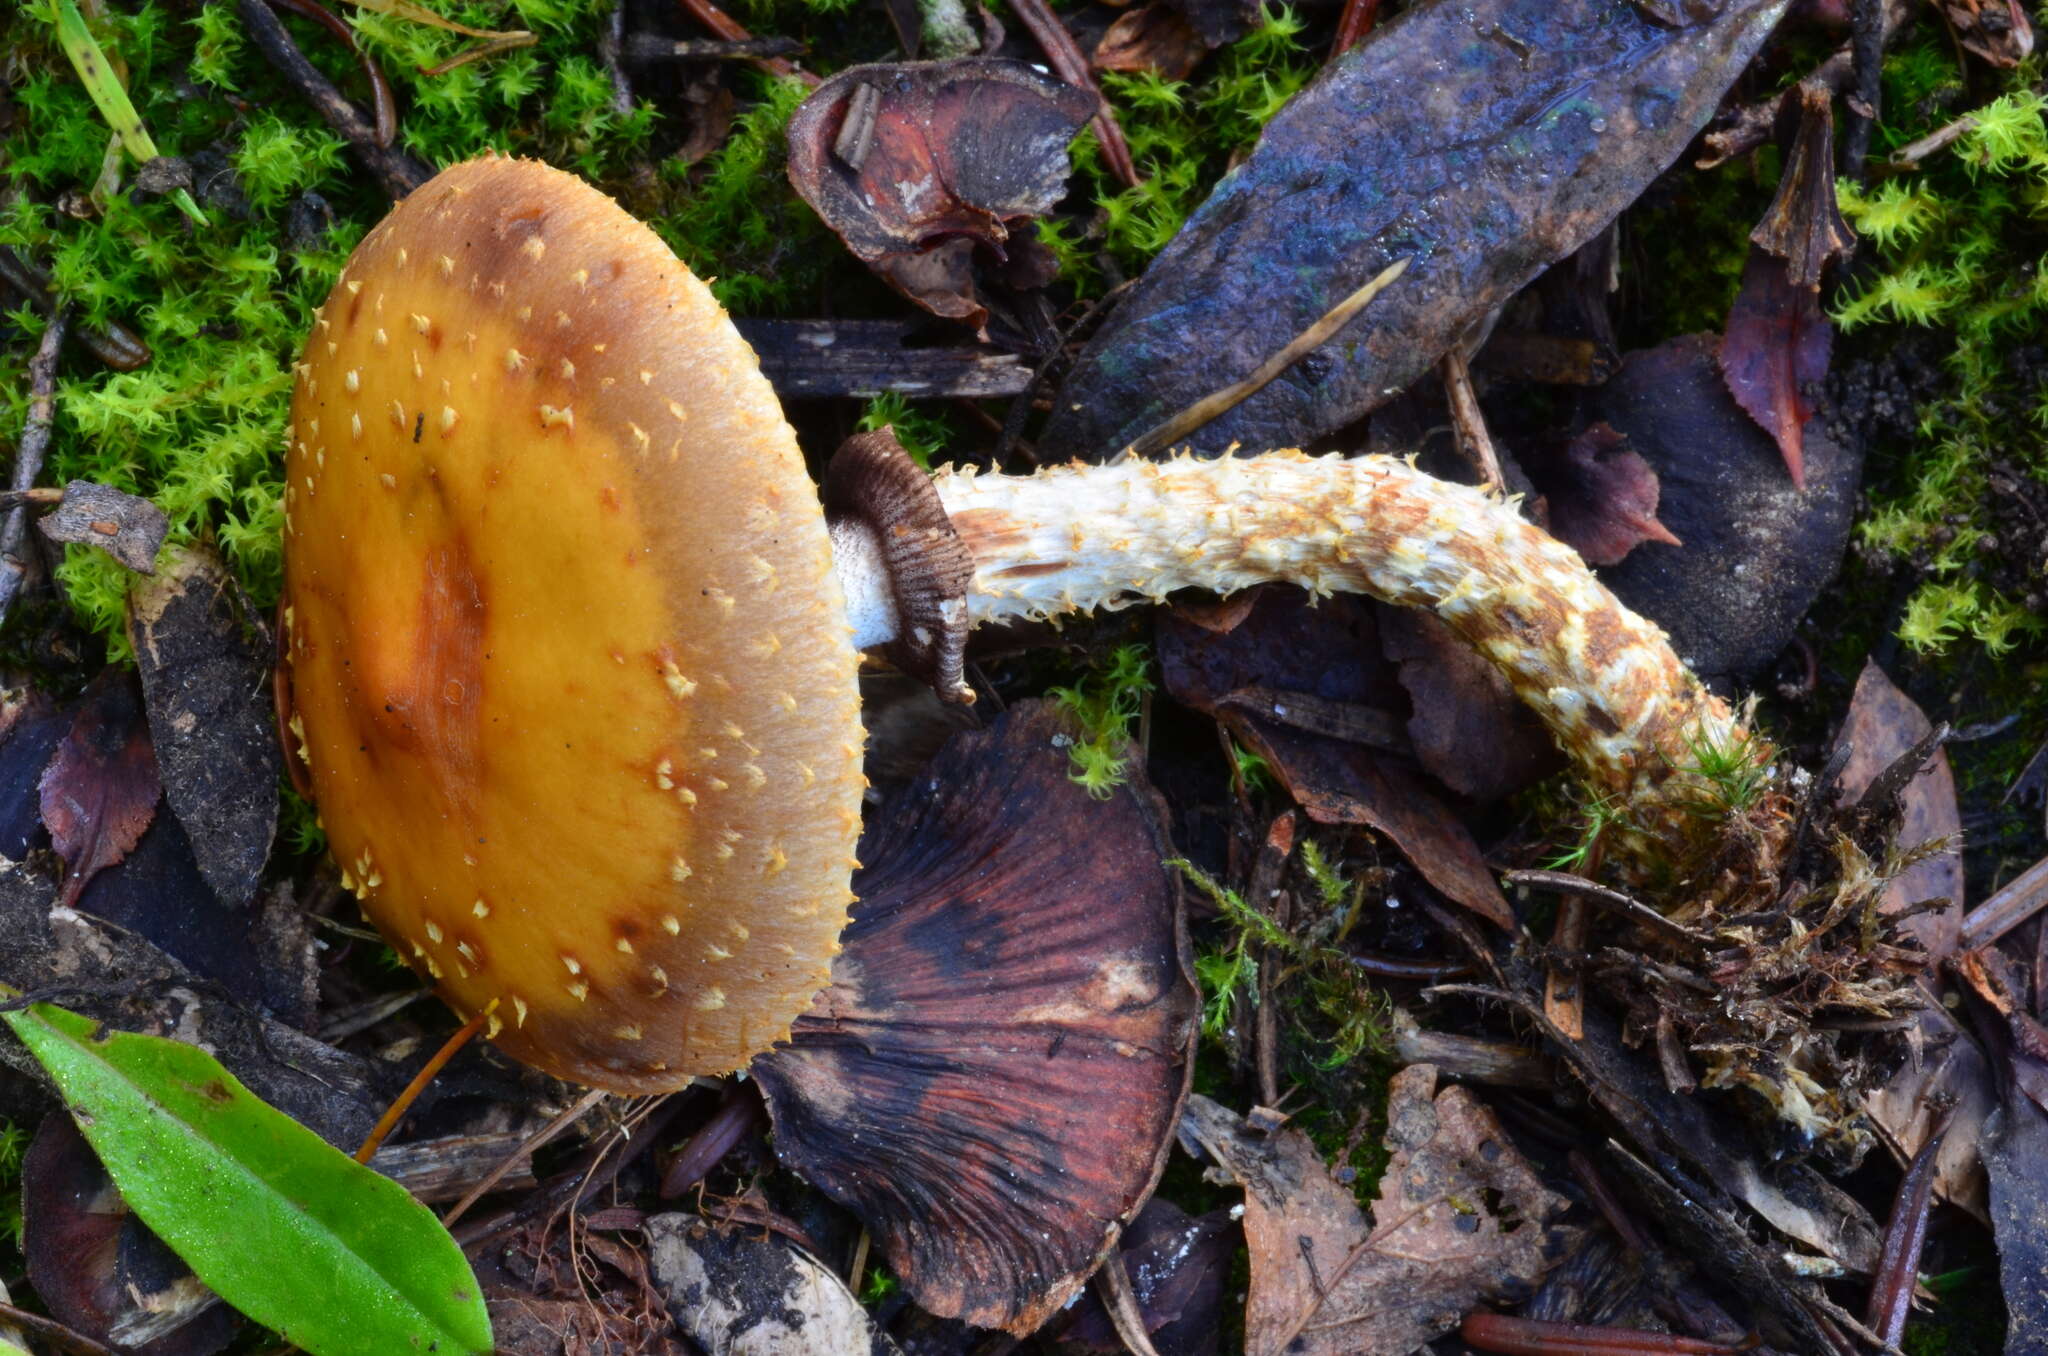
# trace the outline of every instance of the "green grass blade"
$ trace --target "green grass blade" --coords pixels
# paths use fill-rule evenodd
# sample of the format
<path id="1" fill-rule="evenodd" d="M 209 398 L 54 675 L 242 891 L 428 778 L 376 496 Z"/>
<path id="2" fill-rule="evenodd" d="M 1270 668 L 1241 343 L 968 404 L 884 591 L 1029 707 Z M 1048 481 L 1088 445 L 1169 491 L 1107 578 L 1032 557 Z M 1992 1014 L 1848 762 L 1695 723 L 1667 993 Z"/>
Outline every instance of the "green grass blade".
<path id="1" fill-rule="evenodd" d="M 435 1352 L 443 1356 L 490 1352 L 493 1342 L 484 1303 L 468 1262 L 435 1217 L 397 1184 L 362 1166 L 251 1094 L 209 1054 L 178 1041 L 126 1033 L 102 1033 L 96 1023 L 60 1008 L 42 1004 L 2 1015 L 57 1083 L 70 1110 L 134 1212 L 227 1302 L 313 1356 Z"/>
<path id="2" fill-rule="evenodd" d="M 157 158 L 159 152 L 103 50 L 92 35 L 75 0 L 54 0 L 59 41 L 80 77 L 90 97 L 130 155 L 140 163 Z M 187 190 L 181 188 L 173 191 L 172 199 L 197 225 L 206 226 L 208 221 Z"/>

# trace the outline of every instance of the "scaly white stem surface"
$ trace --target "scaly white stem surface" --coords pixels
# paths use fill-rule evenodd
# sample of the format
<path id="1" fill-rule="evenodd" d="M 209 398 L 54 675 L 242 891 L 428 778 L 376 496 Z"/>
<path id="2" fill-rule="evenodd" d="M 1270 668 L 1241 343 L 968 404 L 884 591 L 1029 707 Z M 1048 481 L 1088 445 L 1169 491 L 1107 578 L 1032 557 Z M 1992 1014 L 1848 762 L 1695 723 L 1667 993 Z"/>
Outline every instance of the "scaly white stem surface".
<path id="1" fill-rule="evenodd" d="M 1345 590 L 1432 610 L 1501 670 L 1595 783 L 1633 798 L 1646 798 L 1705 741 L 1726 748 L 1746 737 L 1729 709 L 1682 666 L 1660 628 L 1622 606 L 1573 551 L 1518 515 L 1512 505 L 1475 488 L 1443 482 L 1398 459 L 1321 457 L 1279 451 L 1255 457 L 1066 466 L 1022 478 L 948 469 L 935 478 L 940 497 L 977 565 L 968 607 L 974 622 L 1058 616 L 1160 599 L 1184 587 L 1226 594 L 1262 582 L 1289 582 L 1323 595 Z M 890 638 L 873 632 L 889 608 L 855 601 L 865 646 Z"/>

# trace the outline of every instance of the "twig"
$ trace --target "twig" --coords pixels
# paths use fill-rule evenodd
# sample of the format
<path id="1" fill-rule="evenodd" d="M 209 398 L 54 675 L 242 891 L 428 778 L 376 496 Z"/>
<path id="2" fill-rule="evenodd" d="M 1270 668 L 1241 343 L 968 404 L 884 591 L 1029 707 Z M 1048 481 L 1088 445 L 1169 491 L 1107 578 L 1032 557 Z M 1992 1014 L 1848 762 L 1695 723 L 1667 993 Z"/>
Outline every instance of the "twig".
<path id="1" fill-rule="evenodd" d="M 1361 309 L 1403 273 L 1409 261 L 1405 257 L 1393 263 L 1310 326 L 1241 381 L 1206 396 L 1131 442 L 1115 460 L 1147 456 L 1169 447 L 1246 400 L 1303 357 L 1325 343 L 1347 324 Z"/>
<path id="2" fill-rule="evenodd" d="M 1922 161 L 1952 144 L 1977 126 L 1976 116 L 1965 114 L 1927 135 L 1896 150 L 1888 160 L 1873 168 L 1873 172 L 1889 175 L 1913 172 L 1918 169 Z"/>
<path id="3" fill-rule="evenodd" d="M 69 325 L 69 304 L 59 304 L 50 316 L 36 352 L 29 365 L 30 400 L 9 489 L 24 493 L 32 489 L 40 474 L 52 433 L 56 371 Z M 28 561 L 24 558 L 28 508 L 25 502 L 10 508 L 0 530 L 0 623 L 4 621 L 27 576 Z"/>
<path id="4" fill-rule="evenodd" d="M 1964 917 L 1956 947 L 1959 952 L 1975 950 L 1996 941 L 2048 905 L 2048 858 L 2044 858 L 1999 889 Z"/>
<path id="5" fill-rule="evenodd" d="M 1938 1154 L 1955 1116 L 1951 1106 L 1915 1155 L 1902 1178 L 1887 1226 L 1879 1261 L 1873 1275 L 1865 1322 L 1884 1343 L 1895 1345 L 1902 1340 L 1917 1280 L 1917 1269 L 1927 1233 Z"/>
<path id="6" fill-rule="evenodd" d="M 1799 100 L 1801 86 L 1818 85 L 1837 95 L 1851 88 L 1856 67 L 1853 47 L 1845 44 L 1817 66 L 1805 79 L 1760 102 L 1739 109 L 1727 125 L 1707 134 L 1702 140 L 1706 153 L 1694 167 L 1709 170 L 1759 147 L 1772 138 L 1781 113 L 1788 107 L 1788 101 Z M 1886 0 L 1883 23 L 1883 41 L 1889 44 L 1914 9 L 1910 0 Z"/>
<path id="7" fill-rule="evenodd" d="M 748 42 L 753 40 L 753 35 L 711 0 L 677 0 L 684 11 L 693 19 L 721 39 L 730 42 Z M 754 65 L 781 78 L 797 78 L 814 88 L 821 82 L 818 76 L 801 70 L 784 58 L 771 56 L 754 58 Z"/>
<path id="8" fill-rule="evenodd" d="M 1158 1356 L 1157 1350 L 1150 1341 L 1143 1314 L 1132 1286 L 1121 1249 L 1113 1246 L 1094 1276 L 1100 1298 L 1116 1332 L 1131 1356 Z"/>
<path id="9" fill-rule="evenodd" d="M 1121 183 L 1134 187 L 1142 182 L 1114 112 L 1102 96 L 1086 58 L 1063 23 L 1044 0 L 1011 0 L 1011 9 L 1041 47 L 1054 74 L 1067 83 L 1086 90 L 1097 97 L 1099 110 L 1092 122 L 1106 164 Z"/>
<path id="10" fill-rule="evenodd" d="M 667 61 L 751 59 L 786 56 L 802 51 L 802 43 L 788 37 L 762 37 L 733 40 L 673 40 L 649 33 L 635 33 L 625 37 L 623 51 L 627 59 L 644 62 Z"/>
<path id="11" fill-rule="evenodd" d="M 1690 946 L 1704 945 L 1710 940 L 1706 935 L 1675 921 L 1619 891 L 1572 873 L 1543 870 L 1521 870 L 1505 873 L 1502 878 L 1505 883 L 1553 892 L 1599 905 L 1619 913 L 1637 923 Z"/>
<path id="12" fill-rule="evenodd" d="M 1498 493 L 1505 493 L 1505 483 L 1497 453 L 1487 429 L 1472 382 L 1469 365 L 1462 351 L 1454 347 L 1440 358 L 1439 370 L 1448 398 L 1455 440 L 1462 456 L 1478 470 L 1486 487 Z"/>
<path id="13" fill-rule="evenodd" d="M 1247 904 L 1284 931 L 1290 924 L 1291 903 L 1280 887 L 1283 871 L 1294 849 L 1296 818 L 1290 810 L 1272 820 L 1254 863 L 1247 888 Z M 1261 1105 L 1271 1107 L 1279 1104 L 1278 1007 L 1275 993 L 1285 959 L 1270 946 L 1260 947 L 1254 1051 Z"/>
<path id="14" fill-rule="evenodd" d="M 451 1225 L 504 1178 L 522 1159 L 531 1160 L 531 1155 L 579 1119 L 608 1095 L 605 1090 L 591 1090 L 534 1133 L 479 1182 L 441 1218 L 444 1227 Z"/>
<path id="15" fill-rule="evenodd" d="M 108 321 L 105 331 L 82 325 L 75 327 L 72 337 L 109 368 L 123 372 L 135 370 L 149 361 L 152 352 L 139 336 L 116 322 Z M 52 314 L 56 305 L 49 278 L 33 265 L 6 248 L 0 246 L 0 277 L 45 316 Z"/>
<path id="16" fill-rule="evenodd" d="M 1380 0 L 1346 0 L 1337 28 L 1330 55 L 1331 60 L 1337 59 L 1373 31 L 1380 6 Z"/>
<path id="17" fill-rule="evenodd" d="M 1729 1356 L 1750 1350 L 1750 1344 L 1736 1345 L 1648 1330 L 1596 1327 L 1479 1312 L 1466 1317 L 1459 1333 L 1463 1341 L 1479 1350 L 1513 1356 Z"/>
<path id="18" fill-rule="evenodd" d="M 1553 960 L 1546 968 L 1543 1006 L 1546 1017 L 1563 1035 L 1576 1042 L 1584 1039 L 1584 1007 L 1583 984 L 1579 975 Z M 1588 911 L 1584 897 L 1567 896 L 1559 909 L 1551 939 L 1552 950 L 1560 955 L 1579 955 L 1585 951 L 1588 926 Z"/>
<path id="19" fill-rule="evenodd" d="M 375 177 L 388 196 L 395 200 L 404 197 L 431 177 L 427 168 L 400 148 L 378 144 L 376 128 L 370 120 L 310 63 L 265 0 L 239 0 L 238 7 L 246 30 L 262 52 L 315 109 L 332 130 L 349 143 L 351 153 Z"/>
<path id="20" fill-rule="evenodd" d="M 75 1356 L 117 1356 L 114 1351 L 69 1327 L 50 1318 L 23 1310 L 9 1303 L 0 1302 L 0 1320 L 27 1330 L 46 1341 Z"/>
<path id="21" fill-rule="evenodd" d="M 397 131 L 397 112 L 395 99 L 387 79 L 375 59 L 361 49 L 352 28 L 315 0 L 271 0 L 272 4 L 315 23 L 341 42 L 359 62 L 370 85 L 374 118 L 373 138 L 377 147 L 388 148 L 394 143 Z"/>
<path id="22" fill-rule="evenodd" d="M 1854 0 L 1852 11 L 1852 45 L 1853 92 L 1846 101 L 1841 171 L 1859 184 L 1867 180 L 1867 162 L 1871 135 L 1882 108 L 1882 58 L 1886 37 L 1885 0 Z"/>

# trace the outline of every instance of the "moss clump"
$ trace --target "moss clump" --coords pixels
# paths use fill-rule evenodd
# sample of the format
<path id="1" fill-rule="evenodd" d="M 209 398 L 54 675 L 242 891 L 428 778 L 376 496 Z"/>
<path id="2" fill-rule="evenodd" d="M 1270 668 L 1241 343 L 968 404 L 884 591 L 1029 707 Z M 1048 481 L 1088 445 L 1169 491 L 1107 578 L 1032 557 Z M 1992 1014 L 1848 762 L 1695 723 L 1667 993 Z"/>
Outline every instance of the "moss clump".
<path id="1" fill-rule="evenodd" d="M 1131 728 L 1153 688 L 1148 652 L 1142 644 L 1119 645 L 1093 673 L 1071 686 L 1050 688 L 1047 693 L 1080 725 L 1081 733 L 1070 748 L 1071 778 L 1097 799 L 1107 799 L 1126 779 L 1130 749 Z"/>
<path id="2" fill-rule="evenodd" d="M 1284 5 L 1263 7 L 1250 33 L 1211 56 L 1194 81 L 1177 83 L 1154 73 L 1100 75 L 1103 94 L 1114 110 L 1144 182 L 1134 187 L 1122 187 L 1108 172 L 1092 133 L 1084 132 L 1074 145 L 1075 189 L 1068 202 L 1093 201 L 1093 217 L 1083 222 L 1067 216 L 1040 224 L 1040 236 L 1059 258 L 1062 276 L 1083 296 L 1103 290 L 1102 256 L 1127 275 L 1136 272 L 1172 239 L 1237 153 L 1249 150 L 1271 117 L 1315 74 L 1320 62 L 1299 40 L 1306 23 Z"/>
<path id="3" fill-rule="evenodd" d="M 83 325 L 126 324 L 151 347 L 151 362 L 131 373 L 108 372 L 73 350 L 62 376 L 46 483 L 87 478 L 150 497 L 170 516 L 174 539 L 211 537 L 261 604 L 274 598 L 280 573 L 280 458 L 294 362 L 311 318 L 357 239 L 389 208 L 335 138 L 247 41 L 230 4 L 183 8 L 147 0 L 130 9 L 112 7 L 94 37 L 127 67 L 130 97 L 163 154 L 191 157 L 209 225 L 197 229 L 167 200 L 128 191 L 126 177 L 103 182 L 109 133 L 57 44 L 50 5 L 25 5 L 0 44 L 0 56 L 13 70 L 14 127 L 0 144 L 0 177 L 10 200 L 0 216 L 0 243 L 46 268 Z M 600 179 L 619 175 L 653 125 L 649 110 L 614 111 L 609 80 L 591 56 L 609 0 L 514 0 L 514 4 L 448 4 L 442 12 L 478 26 L 522 24 L 539 34 L 538 46 L 432 76 L 421 74 L 475 41 L 388 15 L 349 11 L 361 40 L 391 78 L 401 106 L 401 143 L 433 167 L 489 149 L 548 156 Z M 117 656 L 125 650 L 120 617 L 129 577 L 104 555 L 70 547 L 57 573 L 71 605 Z M 0 439 L 17 440 L 28 410 L 27 363 L 43 321 L 23 310 L 6 318 L 19 333 L 0 348 Z M 361 86 L 354 62 L 332 39 L 294 21 L 302 48 L 347 91 Z"/>
<path id="4" fill-rule="evenodd" d="M 2048 101 L 2034 91 L 2042 71 L 2031 61 L 2010 75 L 2011 92 L 1975 110 L 1972 126 L 1948 152 L 1935 152 L 1918 171 L 1863 187 L 1840 185 L 1841 208 L 1864 240 L 1865 262 L 1834 308 L 1835 319 L 1847 333 L 1886 323 L 1947 332 L 1941 395 L 1921 408 L 1910 447 L 1877 450 L 1872 462 L 1874 506 L 1857 528 L 1862 546 L 1875 557 L 1909 564 L 1920 576 L 1901 613 L 1897 634 L 1916 651 L 1935 654 L 1967 640 L 1997 658 L 2042 629 L 2041 600 L 2048 591 L 2048 545 L 2014 505 L 2048 498 L 2048 359 L 2028 343 L 2048 317 L 2048 276 L 2041 267 L 2048 244 Z M 1895 148 L 1949 120 L 1960 92 L 1947 46 L 1929 39 L 1888 61 L 1885 108 L 1898 110 L 1880 130 L 1879 146 Z"/>

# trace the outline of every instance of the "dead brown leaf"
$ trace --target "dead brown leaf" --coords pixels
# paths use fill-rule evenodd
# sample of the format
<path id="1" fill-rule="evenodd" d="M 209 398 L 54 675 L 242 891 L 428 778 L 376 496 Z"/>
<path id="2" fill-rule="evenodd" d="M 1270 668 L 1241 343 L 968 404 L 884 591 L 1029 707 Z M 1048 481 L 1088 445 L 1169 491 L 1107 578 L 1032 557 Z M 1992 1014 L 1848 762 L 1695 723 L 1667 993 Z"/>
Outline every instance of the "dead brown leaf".
<path id="1" fill-rule="evenodd" d="M 40 778 L 41 813 L 56 851 L 66 864 L 62 903 L 69 908 L 96 874 L 124 859 L 150 825 L 161 790 L 157 766 L 133 675 L 109 668 L 93 681 L 71 728 Z"/>
<path id="2" fill-rule="evenodd" d="M 1096 70 L 1135 73 L 1152 71 L 1171 81 L 1184 81 L 1210 49 L 1201 36 L 1185 18 L 1160 0 L 1125 12 L 1107 30 L 1092 52 L 1091 63 Z"/>
<path id="3" fill-rule="evenodd" d="M 1190 1099 L 1182 1129 L 1245 1187 L 1245 1228 L 1251 1264 L 1245 1348 L 1254 1356 L 1403 1356 L 1452 1328 L 1482 1299 L 1526 1294 L 1564 1251 L 1556 1220 L 1568 1203 L 1547 1189 L 1503 1133 L 1493 1114 L 1462 1086 L 1436 1091 L 1436 1069 L 1414 1064 L 1390 1083 L 1386 1144 L 1392 1153 L 1368 1229 L 1350 1189 L 1336 1182 L 1306 1136 L 1287 1129 L 1262 1136 L 1224 1107 L 1199 1095 Z"/>
<path id="4" fill-rule="evenodd" d="M 1616 565 L 1642 542 L 1652 541 L 1675 547 L 1684 544 L 1656 517 L 1661 490 L 1657 474 L 1643 458 L 1628 446 L 1628 440 L 1603 421 L 1590 426 L 1571 441 L 1562 456 L 1541 463 L 1530 474 L 1546 495 L 1551 531 L 1594 566 Z"/>

